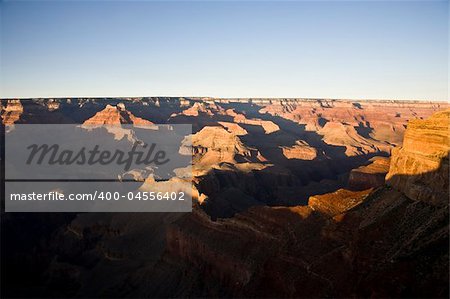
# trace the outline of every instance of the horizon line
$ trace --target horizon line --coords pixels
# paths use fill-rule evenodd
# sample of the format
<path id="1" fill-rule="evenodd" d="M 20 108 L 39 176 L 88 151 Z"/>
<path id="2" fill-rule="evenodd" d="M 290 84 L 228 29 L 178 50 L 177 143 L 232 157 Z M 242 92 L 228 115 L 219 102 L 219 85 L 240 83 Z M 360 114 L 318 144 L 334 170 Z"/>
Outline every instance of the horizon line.
<path id="1" fill-rule="evenodd" d="M 320 97 L 223 97 L 201 96 L 174 96 L 160 95 L 156 96 L 151 96 L 69 96 L 47 97 L 1 97 L 0 100 L 28 100 L 39 99 L 48 100 L 55 99 L 59 100 L 64 99 L 97 99 L 101 100 L 112 99 L 116 99 L 161 98 L 182 98 L 196 100 L 306 100 L 315 101 L 319 100 L 342 101 L 380 101 L 423 102 L 429 102 L 450 103 L 449 99 L 445 100 L 435 99 L 410 99 L 388 98 L 342 98 Z"/>

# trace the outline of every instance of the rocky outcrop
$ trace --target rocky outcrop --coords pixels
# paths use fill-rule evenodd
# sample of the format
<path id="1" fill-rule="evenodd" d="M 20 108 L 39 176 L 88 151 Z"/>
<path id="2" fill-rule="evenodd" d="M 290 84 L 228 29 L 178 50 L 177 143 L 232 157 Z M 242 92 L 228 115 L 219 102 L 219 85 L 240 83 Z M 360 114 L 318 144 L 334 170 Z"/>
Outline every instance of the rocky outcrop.
<path id="1" fill-rule="evenodd" d="M 192 145 L 194 157 L 193 158 L 194 164 L 200 167 L 205 167 L 208 165 L 212 165 L 225 162 L 236 163 L 243 162 L 256 161 L 259 154 L 257 150 L 245 146 L 237 135 L 228 131 L 222 127 L 216 126 L 215 127 L 207 126 L 192 136 Z"/>
<path id="2" fill-rule="evenodd" d="M 178 116 L 189 116 L 196 117 L 200 115 L 211 117 L 218 114 L 223 114 L 225 110 L 220 106 L 215 104 L 214 101 L 209 101 L 205 102 L 199 101 L 195 101 L 197 102 L 194 102 L 192 106 L 191 106 L 179 113 L 175 113 L 171 115 L 172 118 Z M 180 103 L 181 107 L 189 106 L 190 104 L 191 103 L 185 101 L 181 101 Z"/>
<path id="3" fill-rule="evenodd" d="M 221 122 L 217 122 L 225 128 L 227 129 L 227 131 L 236 135 L 239 136 L 247 135 L 248 133 L 247 131 L 238 124 L 230 122 L 225 122 L 219 121 Z"/>
<path id="4" fill-rule="evenodd" d="M 274 123 L 275 122 L 265 120 L 257 119 L 248 119 L 245 114 L 237 113 L 235 110 L 231 109 L 227 109 L 225 112 L 226 115 L 233 117 L 233 121 L 236 123 L 262 127 L 266 135 L 280 130 L 279 126 Z"/>
<path id="5" fill-rule="evenodd" d="M 133 114 L 126 110 L 124 103 L 120 103 L 115 106 L 109 105 L 109 104 L 101 111 L 97 113 L 92 117 L 84 121 L 83 125 L 112 125 L 123 124 L 146 125 L 152 125 L 153 123 L 147 120 L 134 116 Z"/>
<path id="6" fill-rule="evenodd" d="M 60 104 L 61 104 L 59 101 L 55 100 L 51 99 L 53 100 L 49 100 L 46 102 L 46 106 L 49 111 L 54 111 L 59 109 L 60 108 Z"/>
<path id="7" fill-rule="evenodd" d="M 282 146 L 281 148 L 284 156 L 288 159 L 292 159 L 311 160 L 315 159 L 317 156 L 317 150 L 309 145 L 304 141 L 303 140 L 299 140 L 292 146 Z"/>
<path id="8" fill-rule="evenodd" d="M 357 192 L 347 190 L 343 189 L 340 189 L 334 192 L 321 195 L 311 196 L 309 199 L 308 205 L 312 210 L 320 212 L 322 214 L 332 217 L 343 213 L 348 211 L 352 208 L 362 203 L 372 190 L 368 190 Z"/>
<path id="9" fill-rule="evenodd" d="M 5 125 L 10 125 L 16 123 L 20 118 L 23 112 L 23 108 L 22 104 L 20 100 L 8 100 L 4 103 L 2 99 L 2 105 L 0 108 L 0 112 L 2 123 Z"/>
<path id="10" fill-rule="evenodd" d="M 389 170 L 390 158 L 377 156 L 370 159 L 368 165 L 362 166 L 352 170 L 351 171 L 349 176 L 348 187 L 353 190 L 363 190 L 371 188 L 376 188 L 384 185 L 385 181 L 385 176 Z"/>
<path id="11" fill-rule="evenodd" d="M 183 111 L 182 114 L 188 116 L 198 116 L 200 112 L 204 113 L 210 116 L 214 115 L 213 114 L 213 113 L 205 108 L 205 105 L 201 105 L 203 104 L 197 102 L 191 107 Z"/>
<path id="12" fill-rule="evenodd" d="M 443 204 L 448 203 L 449 189 L 449 157 L 450 145 L 449 141 L 450 109 L 435 114 L 431 117 L 425 120 L 416 119 L 409 122 L 404 138 L 403 147 L 392 150 L 391 165 L 386 178 L 388 184 L 403 193 L 411 199 L 425 201 L 437 204 Z"/>
<path id="13" fill-rule="evenodd" d="M 324 142 L 330 145 L 341 146 L 345 147 L 345 153 L 347 156 L 364 155 L 370 153 L 375 153 L 380 151 L 380 148 L 376 146 L 378 142 L 369 140 L 358 134 L 357 130 L 352 126 L 344 123 L 338 122 L 328 122 L 317 132 L 321 135 L 323 135 Z"/>

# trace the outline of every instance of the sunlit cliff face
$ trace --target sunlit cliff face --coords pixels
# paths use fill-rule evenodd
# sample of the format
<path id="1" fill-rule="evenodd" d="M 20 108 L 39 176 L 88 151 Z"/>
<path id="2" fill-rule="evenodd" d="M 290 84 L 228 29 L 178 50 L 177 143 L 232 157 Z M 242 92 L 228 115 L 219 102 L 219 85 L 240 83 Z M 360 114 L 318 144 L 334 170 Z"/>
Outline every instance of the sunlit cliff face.
<path id="1" fill-rule="evenodd" d="M 448 194 L 449 183 L 448 180 L 449 167 L 448 160 L 450 148 L 449 139 L 449 132 L 450 110 L 447 110 L 437 113 L 425 120 L 413 120 L 409 122 L 405 135 L 403 146 L 392 150 L 391 167 L 386 177 L 388 184 L 397 188 L 413 199 L 428 200 L 436 204 L 441 204 L 449 199 L 443 195 Z M 422 188 L 417 188 L 418 185 L 422 185 Z"/>

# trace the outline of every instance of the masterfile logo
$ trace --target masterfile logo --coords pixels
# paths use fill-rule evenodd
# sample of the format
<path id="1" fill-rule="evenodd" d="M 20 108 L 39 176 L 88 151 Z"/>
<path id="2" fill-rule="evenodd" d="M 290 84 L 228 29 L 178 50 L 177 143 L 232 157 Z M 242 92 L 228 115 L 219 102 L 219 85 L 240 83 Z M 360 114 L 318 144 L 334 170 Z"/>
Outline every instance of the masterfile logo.
<path id="1" fill-rule="evenodd" d="M 27 147 L 30 151 L 26 164 L 30 165 L 34 163 L 41 165 L 47 163 L 50 165 L 76 165 L 107 165 L 116 163 L 123 166 L 125 171 L 130 170 L 131 164 L 142 165 L 150 165 L 153 163 L 156 165 L 162 165 L 167 163 L 171 160 L 166 157 L 166 152 L 163 150 L 159 150 L 154 153 L 157 144 L 153 143 L 150 145 L 135 141 L 130 151 L 126 152 L 117 149 L 113 152 L 107 149 L 102 151 L 101 145 L 96 145 L 91 149 L 82 146 L 77 152 L 71 149 L 61 149 L 58 144 L 49 145 L 47 144 L 33 144 Z M 136 161 L 133 163 L 134 158 Z M 139 147 L 143 149 L 141 151 Z"/>

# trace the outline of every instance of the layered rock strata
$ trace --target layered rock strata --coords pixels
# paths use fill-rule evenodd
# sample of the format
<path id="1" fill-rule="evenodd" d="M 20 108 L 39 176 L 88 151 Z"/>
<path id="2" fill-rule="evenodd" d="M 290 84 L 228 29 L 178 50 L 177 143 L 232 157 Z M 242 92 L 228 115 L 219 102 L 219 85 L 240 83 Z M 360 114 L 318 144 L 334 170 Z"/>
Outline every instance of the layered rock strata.
<path id="1" fill-rule="evenodd" d="M 437 204 L 444 204 L 448 203 L 449 197 L 449 169 L 450 133 L 449 128 L 450 122 L 450 109 L 435 114 L 430 118 L 423 120 L 418 119 L 410 121 L 406 130 L 404 139 L 403 146 L 392 151 L 391 164 L 389 171 L 386 177 L 387 183 L 412 199 L 425 201 Z"/>

